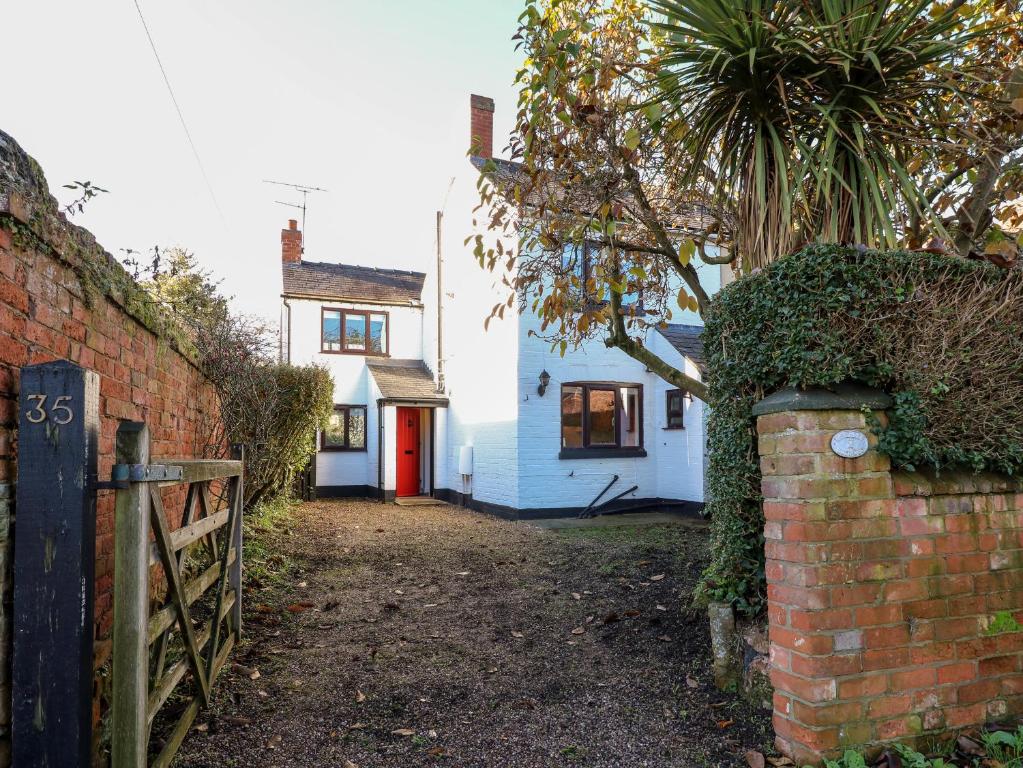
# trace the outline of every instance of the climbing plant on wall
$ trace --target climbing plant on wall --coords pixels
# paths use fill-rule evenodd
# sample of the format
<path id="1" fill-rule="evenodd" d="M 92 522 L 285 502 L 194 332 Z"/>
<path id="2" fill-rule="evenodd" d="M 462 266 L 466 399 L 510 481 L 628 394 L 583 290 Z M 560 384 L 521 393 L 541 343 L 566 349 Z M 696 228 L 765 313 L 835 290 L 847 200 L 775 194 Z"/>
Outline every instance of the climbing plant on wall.
<path id="1" fill-rule="evenodd" d="M 889 391 L 895 401 L 887 427 L 876 425 L 881 450 L 891 456 L 894 465 L 909 469 L 960 467 L 1017 474 L 1023 470 L 1023 272 L 948 256 L 906 251 L 884 252 L 837 246 L 815 246 L 783 259 L 726 287 L 712 302 L 704 333 L 710 402 L 708 504 L 712 520 L 714 560 L 704 575 L 703 597 L 733 602 L 742 612 L 754 614 L 762 608 L 764 591 L 760 474 L 752 406 L 766 394 L 784 387 L 825 387 L 853 380 Z"/>

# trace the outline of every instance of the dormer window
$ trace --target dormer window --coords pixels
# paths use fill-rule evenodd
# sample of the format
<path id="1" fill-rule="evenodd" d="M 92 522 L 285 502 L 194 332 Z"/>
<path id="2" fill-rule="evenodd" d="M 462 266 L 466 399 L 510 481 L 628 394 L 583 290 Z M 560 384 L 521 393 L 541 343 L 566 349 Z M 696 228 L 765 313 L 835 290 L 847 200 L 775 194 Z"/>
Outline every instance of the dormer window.
<path id="1" fill-rule="evenodd" d="M 321 352 L 328 353 L 370 355 L 385 356 L 389 354 L 388 340 L 389 318 L 387 313 L 360 310 L 323 308 L 322 312 L 321 329 Z"/>

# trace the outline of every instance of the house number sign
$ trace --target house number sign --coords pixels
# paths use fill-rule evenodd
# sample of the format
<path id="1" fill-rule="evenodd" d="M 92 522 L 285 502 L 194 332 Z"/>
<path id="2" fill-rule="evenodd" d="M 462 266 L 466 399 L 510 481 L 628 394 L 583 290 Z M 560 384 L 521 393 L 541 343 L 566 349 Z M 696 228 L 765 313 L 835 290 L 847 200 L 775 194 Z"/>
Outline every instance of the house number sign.
<path id="1" fill-rule="evenodd" d="M 38 424 L 48 420 L 48 419 L 61 426 L 68 424 L 74 419 L 74 413 L 69 405 L 73 399 L 70 395 L 57 396 L 48 407 L 47 404 L 48 396 L 44 394 L 31 394 L 26 399 L 34 406 L 25 413 L 26 420 L 33 424 Z"/>
<path id="2" fill-rule="evenodd" d="M 844 430 L 835 434 L 831 441 L 831 447 L 834 453 L 841 457 L 852 459 L 861 457 L 867 453 L 868 449 L 868 441 L 866 435 L 861 432 L 854 430 Z"/>

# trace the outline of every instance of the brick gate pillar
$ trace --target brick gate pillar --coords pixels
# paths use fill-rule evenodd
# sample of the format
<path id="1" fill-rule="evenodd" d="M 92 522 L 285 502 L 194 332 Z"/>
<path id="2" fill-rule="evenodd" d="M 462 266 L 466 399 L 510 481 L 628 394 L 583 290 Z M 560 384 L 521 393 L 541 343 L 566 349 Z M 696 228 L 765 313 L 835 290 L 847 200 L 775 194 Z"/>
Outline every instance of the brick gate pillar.
<path id="1" fill-rule="evenodd" d="M 889 459 L 876 451 L 877 440 L 867 422 L 871 413 L 882 419 L 891 399 L 871 390 L 847 387 L 836 392 L 784 390 L 766 398 L 755 406 L 764 498 L 766 563 L 776 743 L 779 750 L 801 765 L 839 751 L 842 747 L 869 744 L 879 737 L 865 711 L 865 697 L 885 694 L 890 682 L 885 674 L 871 674 L 888 666 L 891 647 L 908 643 L 905 625 L 884 626 L 895 621 L 883 600 L 883 585 L 901 551 Z M 834 446 L 843 453 L 863 455 L 843 459 L 831 443 L 840 434 Z"/>

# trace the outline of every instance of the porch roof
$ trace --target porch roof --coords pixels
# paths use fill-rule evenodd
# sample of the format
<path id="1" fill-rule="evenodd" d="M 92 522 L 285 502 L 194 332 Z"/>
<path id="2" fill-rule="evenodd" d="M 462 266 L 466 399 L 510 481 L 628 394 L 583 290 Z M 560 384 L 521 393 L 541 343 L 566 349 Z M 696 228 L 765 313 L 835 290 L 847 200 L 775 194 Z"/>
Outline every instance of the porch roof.
<path id="1" fill-rule="evenodd" d="M 443 406 L 447 405 L 448 399 L 437 391 L 432 373 L 422 360 L 412 359 L 382 359 L 367 361 L 367 365 L 381 393 L 383 400 L 425 403 Z"/>

